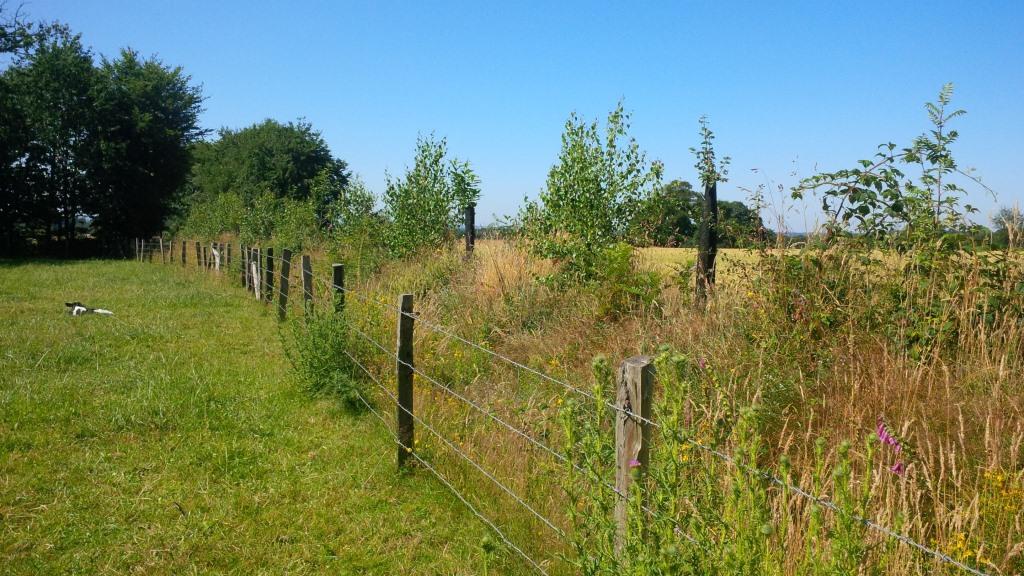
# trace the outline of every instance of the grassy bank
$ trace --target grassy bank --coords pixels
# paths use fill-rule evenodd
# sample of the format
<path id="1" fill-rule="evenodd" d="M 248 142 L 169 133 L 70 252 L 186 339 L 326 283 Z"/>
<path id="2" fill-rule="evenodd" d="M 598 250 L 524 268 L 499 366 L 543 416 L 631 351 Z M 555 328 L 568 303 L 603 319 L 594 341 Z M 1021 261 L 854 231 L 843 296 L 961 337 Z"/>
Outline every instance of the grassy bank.
<path id="1" fill-rule="evenodd" d="M 278 323 L 264 307 L 240 296 L 240 289 L 198 278 L 178 268 L 125 262 L 96 261 L 64 263 L 1 263 L 0 271 L 0 574 L 124 573 L 165 574 L 203 573 L 270 574 L 479 574 L 484 568 L 480 542 L 486 531 L 441 485 L 420 473 L 396 475 L 393 443 L 372 416 L 351 416 L 332 399 L 313 400 L 297 386 L 282 350 Z M 65 315 L 63 302 L 75 300 L 115 311 L 115 317 Z M 517 564 L 499 554 L 500 572 L 518 573 Z"/>

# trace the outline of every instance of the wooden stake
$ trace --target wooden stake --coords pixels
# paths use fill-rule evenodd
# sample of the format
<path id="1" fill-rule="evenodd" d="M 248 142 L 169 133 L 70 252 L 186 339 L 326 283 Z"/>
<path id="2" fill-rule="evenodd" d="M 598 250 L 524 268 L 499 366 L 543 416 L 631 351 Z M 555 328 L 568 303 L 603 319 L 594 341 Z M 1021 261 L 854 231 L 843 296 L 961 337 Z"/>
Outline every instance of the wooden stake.
<path id="1" fill-rule="evenodd" d="M 620 410 L 616 412 L 616 490 L 621 496 L 617 497 L 615 512 L 616 531 L 615 552 L 620 553 L 628 534 L 628 498 L 635 496 L 630 492 L 633 482 L 641 485 L 649 465 L 649 447 L 651 440 L 650 422 L 654 380 L 654 367 L 651 356 L 635 356 L 624 361 L 619 370 L 616 405 Z"/>
<path id="2" fill-rule="evenodd" d="M 307 315 L 311 313 L 313 302 L 313 279 L 310 256 L 304 254 L 301 259 L 302 278 L 304 303 L 304 310 Z"/>
<path id="3" fill-rule="evenodd" d="M 286 317 L 289 286 L 290 264 L 292 253 L 289 249 L 282 250 L 282 259 L 280 271 L 279 292 L 280 292 L 278 308 L 279 316 L 279 321 L 284 321 Z"/>
<path id="4" fill-rule="evenodd" d="M 400 312 L 397 321 L 397 360 L 396 365 L 398 406 L 397 411 L 398 435 L 399 443 L 397 460 L 399 469 L 405 468 L 409 465 L 407 461 L 415 447 L 413 409 L 413 382 L 414 372 L 413 333 L 414 327 L 413 306 L 413 294 L 403 294 L 400 298 Z"/>
<path id="5" fill-rule="evenodd" d="M 467 255 L 472 255 L 475 248 L 476 233 L 475 226 L 475 204 L 468 204 L 465 209 L 465 247 Z"/>
<path id="6" fill-rule="evenodd" d="M 345 275 L 344 264 L 336 263 L 332 265 L 333 273 L 333 285 L 334 303 L 336 312 L 340 313 L 344 311 L 345 303 L 344 283 Z"/>
<path id="7" fill-rule="evenodd" d="M 274 265 L 273 248 L 269 247 L 265 249 L 265 259 L 264 280 L 265 278 L 264 295 L 265 300 L 268 304 L 273 301 L 274 282 Z"/>

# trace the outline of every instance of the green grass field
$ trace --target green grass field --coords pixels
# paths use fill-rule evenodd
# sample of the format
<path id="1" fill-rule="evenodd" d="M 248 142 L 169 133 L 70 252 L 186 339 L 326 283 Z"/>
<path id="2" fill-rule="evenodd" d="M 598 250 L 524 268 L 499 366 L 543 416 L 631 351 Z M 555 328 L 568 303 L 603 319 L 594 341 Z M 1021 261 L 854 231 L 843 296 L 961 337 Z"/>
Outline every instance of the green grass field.
<path id="1" fill-rule="evenodd" d="M 479 574 L 486 570 L 480 544 L 487 530 L 444 487 L 424 472 L 400 475 L 395 472 L 393 441 L 371 415 L 350 416 L 332 399 L 313 399 L 300 390 L 286 361 L 274 312 L 243 296 L 241 289 L 168 266 L 106 261 L 54 263 L 0 263 L 0 574 Z M 116 316 L 68 317 L 62 304 L 70 299 L 113 310 Z M 504 553 L 494 567 L 499 573 L 519 572 L 518 564 Z"/>

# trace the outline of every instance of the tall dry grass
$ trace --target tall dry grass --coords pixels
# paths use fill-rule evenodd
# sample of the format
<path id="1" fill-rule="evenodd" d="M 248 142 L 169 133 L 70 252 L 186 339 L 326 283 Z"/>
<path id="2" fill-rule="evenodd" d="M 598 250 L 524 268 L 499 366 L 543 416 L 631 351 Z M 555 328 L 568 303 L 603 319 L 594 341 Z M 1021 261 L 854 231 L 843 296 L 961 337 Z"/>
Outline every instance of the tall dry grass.
<path id="1" fill-rule="evenodd" d="M 598 314 L 601 288 L 553 289 L 536 280 L 553 269 L 513 242 L 482 241 L 469 261 L 457 250 L 440 250 L 410 262 L 391 262 L 352 288 L 387 303 L 404 291 L 416 294 L 416 309 L 424 321 L 446 326 L 462 337 L 585 390 L 592 386 L 591 360 L 600 354 L 616 361 L 665 346 L 705 360 L 719 376 L 724 404 L 705 408 L 716 416 L 736 415 L 736 406 L 759 405 L 766 452 L 759 466 L 774 471 L 783 453 L 791 460 L 796 484 L 813 487 L 816 463 L 833 470 L 842 441 L 853 441 L 853 483 L 869 482 L 871 518 L 984 571 L 1005 575 L 1024 572 L 1024 399 L 1021 319 L 1003 311 L 986 309 L 979 261 L 965 261 L 964 292 L 944 303 L 938 293 L 913 294 L 906 306 L 935 305 L 938 321 L 958 327 L 955 345 L 913 358 L 879 327 L 848 320 L 879 303 L 882 296 L 861 282 L 856 262 L 835 262 L 828 273 L 842 278 L 844 294 L 831 293 L 827 284 L 813 294 L 793 285 L 778 286 L 779 255 L 753 252 L 737 258 L 737 269 L 722 279 L 711 307 L 703 312 L 693 309 L 688 290 L 667 273 L 659 302 L 613 319 Z M 417 368 L 537 439 L 561 450 L 558 408 L 573 393 L 421 325 L 416 329 Z M 416 383 L 417 413 L 546 515 L 569 530 L 558 480 L 559 467 L 552 458 L 418 375 Z M 423 430 L 419 449 L 442 464 L 478 505 L 533 555 L 548 559 L 555 573 L 568 569 L 557 557 L 568 551 L 552 533 Z M 884 553 L 886 573 L 911 574 L 945 570 L 919 552 L 879 535 L 866 535 L 879 556 Z M 796 552 L 807 546 L 801 537 L 812 517 L 812 505 L 798 498 L 784 498 L 773 489 L 774 516 L 792 523 L 779 545 Z M 354 322 L 382 342 L 393 343 L 395 314 L 385 307 L 350 300 Z M 905 445 L 903 472 L 892 472 L 897 456 L 882 449 L 869 465 L 859 445 L 875 432 L 881 417 Z M 380 376 L 387 379 L 392 362 L 368 348 L 361 351 Z M 826 309 L 841 321 L 826 327 L 813 316 Z M 823 462 L 816 462 L 815 444 L 824 438 Z M 799 572 L 799 555 L 794 552 L 787 571 Z M 827 478 L 820 490 L 826 498 L 835 489 Z M 979 323 L 979 315 L 994 314 L 996 319 Z"/>

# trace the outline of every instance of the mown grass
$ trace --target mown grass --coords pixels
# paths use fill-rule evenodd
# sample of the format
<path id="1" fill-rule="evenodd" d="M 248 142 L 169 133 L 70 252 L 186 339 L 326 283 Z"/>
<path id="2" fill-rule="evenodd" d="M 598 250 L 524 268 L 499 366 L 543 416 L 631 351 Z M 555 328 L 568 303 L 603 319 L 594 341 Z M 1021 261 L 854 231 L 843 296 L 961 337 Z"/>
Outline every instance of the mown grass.
<path id="1" fill-rule="evenodd" d="M 478 574 L 485 569 L 480 543 L 487 531 L 443 487 L 423 472 L 399 475 L 394 468 L 394 442 L 370 415 L 352 416 L 334 398 L 313 399 L 302 392 L 284 355 L 274 311 L 241 296 L 241 289 L 178 267 L 94 260 L 90 262 L 0 263 L 0 574 L 136 573 L 153 574 L 227 573 L 232 574 Z M 111 309 L 116 316 L 68 317 L 63 302 L 74 300 Z M 504 573 L 521 571 L 515 560 L 499 553 L 497 569 Z"/>

